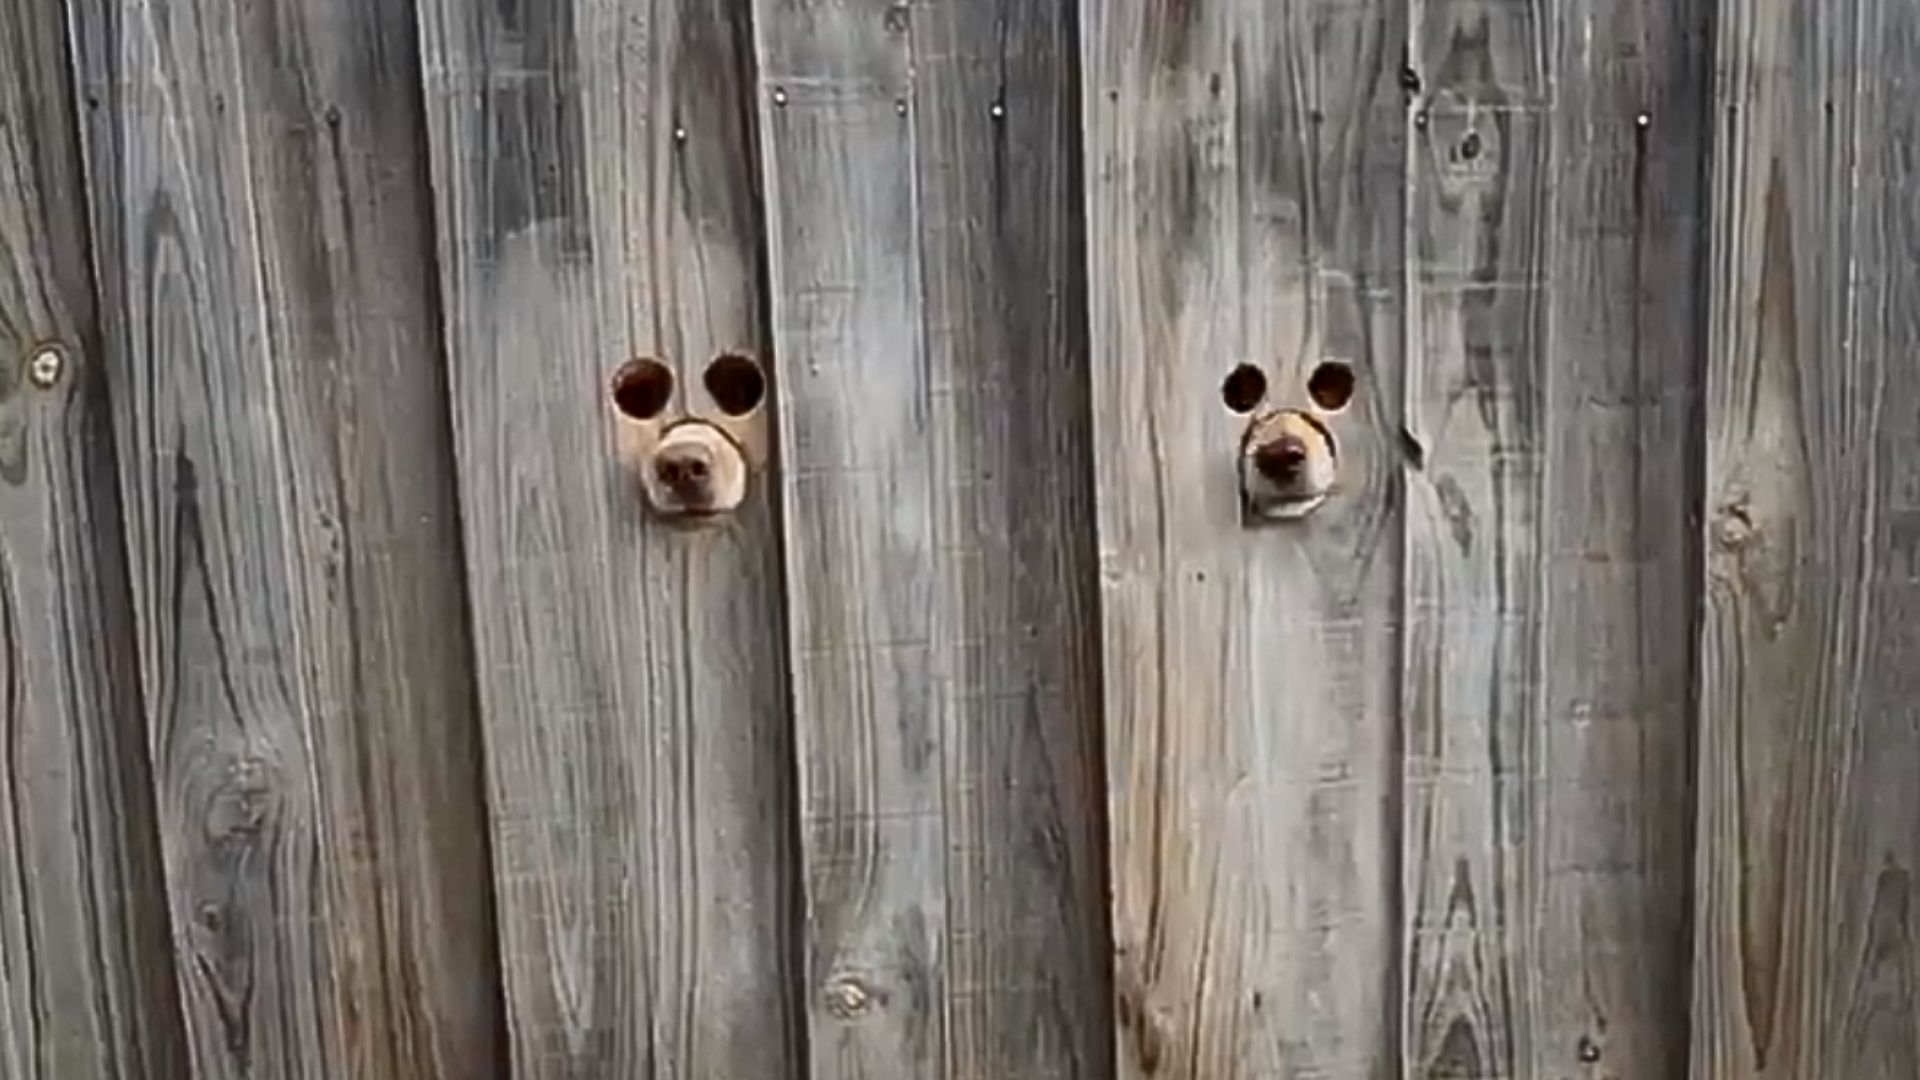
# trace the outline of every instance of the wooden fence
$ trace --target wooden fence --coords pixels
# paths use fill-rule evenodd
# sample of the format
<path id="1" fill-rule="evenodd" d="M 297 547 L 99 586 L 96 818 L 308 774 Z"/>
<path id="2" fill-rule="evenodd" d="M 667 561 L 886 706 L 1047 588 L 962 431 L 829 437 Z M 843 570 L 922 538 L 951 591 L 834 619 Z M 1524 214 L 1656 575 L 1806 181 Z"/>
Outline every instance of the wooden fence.
<path id="1" fill-rule="evenodd" d="M 1913 1080 L 1920 1064 L 1920 4 L 1887 0 L 5 0 L 0 3 L 0 1079 L 483 1078 L 1422 1080 Z M 691 529 L 648 511 L 631 450 L 686 416 L 713 423 L 755 468 L 738 510 Z M 1256 522 L 1242 499 L 1244 412 L 1310 414 L 1339 454 L 1332 497 L 1299 521 Z M 639 419 L 610 382 L 636 357 L 657 362 Z"/>

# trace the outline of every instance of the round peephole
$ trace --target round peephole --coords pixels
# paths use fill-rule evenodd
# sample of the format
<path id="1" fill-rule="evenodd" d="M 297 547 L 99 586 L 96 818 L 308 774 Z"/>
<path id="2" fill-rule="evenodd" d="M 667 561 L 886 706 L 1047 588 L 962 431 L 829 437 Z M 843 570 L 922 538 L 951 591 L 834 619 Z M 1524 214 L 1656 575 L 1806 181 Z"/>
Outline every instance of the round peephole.
<path id="1" fill-rule="evenodd" d="M 750 357 L 729 353 L 715 358 L 707 369 L 703 381 L 709 395 L 720 410 L 731 418 L 745 416 L 760 406 L 766 395 L 766 377 L 760 365 Z"/>
<path id="2" fill-rule="evenodd" d="M 672 370 L 659 361 L 651 358 L 638 358 L 623 365 L 614 375 L 610 389 L 615 406 L 625 417 L 643 421 L 655 419 L 664 411 L 672 396 L 674 380 Z"/>
<path id="3" fill-rule="evenodd" d="M 1350 402 L 1355 390 L 1355 376 L 1351 367 L 1346 363 L 1334 361 L 1320 363 L 1311 374 L 1307 386 L 1309 397 L 1322 412 L 1335 413 L 1345 409 Z"/>
<path id="4" fill-rule="evenodd" d="M 1245 414 L 1253 411 L 1265 399 L 1268 387 L 1265 374 L 1256 366 L 1249 364 L 1240 364 L 1223 381 L 1221 389 L 1223 403 L 1231 411 L 1237 414 Z"/>

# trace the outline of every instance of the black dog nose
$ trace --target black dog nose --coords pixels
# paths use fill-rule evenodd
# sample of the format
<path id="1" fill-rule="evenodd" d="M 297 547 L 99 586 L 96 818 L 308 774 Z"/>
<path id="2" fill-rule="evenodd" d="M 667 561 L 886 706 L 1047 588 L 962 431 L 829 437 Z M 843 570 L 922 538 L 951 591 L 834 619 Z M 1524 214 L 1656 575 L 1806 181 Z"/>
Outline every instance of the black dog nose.
<path id="1" fill-rule="evenodd" d="M 656 473 L 662 483 L 675 492 L 684 496 L 696 492 L 707 480 L 710 472 L 708 462 L 697 456 L 681 454 L 666 454 L 656 463 Z"/>
<path id="2" fill-rule="evenodd" d="M 1306 443 L 1298 435 L 1286 434 L 1257 448 L 1254 455 L 1254 463 L 1258 471 L 1269 480 L 1276 483 L 1287 483 L 1297 478 L 1307 463 L 1309 452 Z"/>

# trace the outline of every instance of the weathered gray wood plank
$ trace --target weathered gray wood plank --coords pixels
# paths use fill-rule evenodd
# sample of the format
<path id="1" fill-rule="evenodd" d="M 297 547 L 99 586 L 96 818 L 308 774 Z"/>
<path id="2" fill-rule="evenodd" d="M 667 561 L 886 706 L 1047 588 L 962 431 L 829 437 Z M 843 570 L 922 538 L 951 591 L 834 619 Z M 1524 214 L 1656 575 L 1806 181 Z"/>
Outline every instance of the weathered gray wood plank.
<path id="1" fill-rule="evenodd" d="M 1071 11 L 1060 3 L 1014 12 L 986 7 L 770 0 L 757 5 L 776 339 L 782 372 L 788 563 L 808 894 L 807 997 L 815 1077 L 1099 1077 L 1111 1073 L 1099 843 L 1091 501 L 1086 465 L 1084 302 Z"/>
<path id="2" fill-rule="evenodd" d="M 931 449 L 934 376 L 922 336 L 919 228 L 915 211 L 907 11 L 878 0 L 845 4 L 778 0 L 754 4 L 760 67 L 774 339 L 779 368 L 788 595 L 806 899 L 804 994 L 815 1080 L 945 1077 L 952 998 L 948 957 L 944 688 L 952 674 L 937 669 L 936 608 L 949 586 L 939 572 L 939 506 L 953 489 L 936 470 Z"/>
<path id="3" fill-rule="evenodd" d="M 1400 554 L 1398 447 L 1405 129 L 1400 86 L 1406 8 L 1396 0 L 1277 5 L 1256 0 L 1202 5 L 1115 0 L 1083 8 L 1090 223 L 1092 371 L 1105 634 L 1105 691 L 1121 1076 L 1222 1080 L 1275 1077 L 1377 1078 L 1397 1067 L 1398 945 L 1394 808 Z M 1351 363 L 1359 389 L 1343 414 L 1324 417 L 1340 444 L 1339 489 L 1324 507 L 1300 523 L 1242 527 L 1235 462 L 1245 422 L 1223 404 L 1222 381 L 1241 362 L 1261 366 L 1270 386 L 1265 406 L 1309 409 L 1308 376 L 1325 359 Z"/>
<path id="4" fill-rule="evenodd" d="M 1526 1004 L 1535 1025 L 1529 1051 L 1515 1059 L 1515 1075 L 1628 1077 L 1675 1080 L 1685 1077 L 1691 811 L 1691 681 L 1697 588 L 1698 400 L 1705 269 L 1703 151 L 1708 137 L 1709 4 L 1700 0 L 1582 0 L 1557 5 L 1546 45 L 1552 69 L 1551 166 L 1545 178 L 1553 208 L 1545 263 L 1547 330 L 1538 366 L 1545 384 L 1543 548 L 1544 685 L 1525 845 L 1539 876 L 1524 909 L 1537 944 Z"/>
<path id="5" fill-rule="evenodd" d="M 134 638 L 93 288 L 64 5 L 56 0 L 0 5 L 0 1075 L 13 1080 L 120 1079 L 184 1074 L 186 1049 L 168 947 L 158 836 L 135 668 Z"/>
<path id="6" fill-rule="evenodd" d="M 950 1078 L 1102 1079 L 1112 1076 L 1112 1010 L 1101 795 L 1097 591 L 1087 380 L 1086 275 L 1076 23 L 1071 2 L 1021 4 L 928 4 L 912 11 L 913 131 L 923 287 L 929 447 L 935 472 L 936 622 L 946 825 Z"/>
<path id="7" fill-rule="evenodd" d="M 688 532 L 654 520 L 618 459 L 608 379 L 629 357 L 656 356 L 679 372 L 669 415 L 715 414 L 701 382 L 709 360 L 724 349 L 764 356 L 751 108 L 751 43 L 743 5 L 704 0 L 467 3 L 422 0 L 421 11 L 452 390 L 496 842 L 502 947 L 516 1076 L 530 1077 L 786 1077 L 798 1070 L 799 1018 L 793 1002 L 797 897 L 776 525 L 767 478 L 754 478 L 747 503 L 732 520 Z M 767 441 L 767 405 L 734 427 L 748 443 Z"/>
<path id="8" fill-rule="evenodd" d="M 1712 288 L 1708 313 L 1706 591 L 1702 645 L 1693 1076 L 1719 1078 L 1904 1077 L 1920 1073 L 1920 1023 L 1913 989 L 1920 976 L 1913 893 L 1920 862 L 1920 638 L 1920 559 L 1920 368 L 1920 217 L 1914 149 L 1920 138 L 1913 74 L 1920 61 L 1920 10 L 1890 0 L 1735 0 L 1720 5 L 1712 176 Z"/>
<path id="9" fill-rule="evenodd" d="M 486 1076 L 495 1070 L 498 1023 L 485 839 L 445 402 L 432 302 L 421 130 L 411 9 L 405 4 L 286 0 L 250 5 L 76 0 L 95 228 L 145 694 L 180 987 L 198 1077 Z"/>
<path id="10" fill-rule="evenodd" d="M 1684 974 L 1688 833 L 1687 710 L 1694 567 L 1688 517 L 1697 495 L 1684 465 L 1692 457 L 1704 44 L 1701 6 L 1608 1 L 1546 7 L 1451 1 L 1417 10 L 1413 232 L 1419 239 L 1411 270 L 1418 314 L 1409 355 L 1408 434 L 1421 460 L 1409 487 L 1407 707 L 1408 1069 L 1413 1076 L 1490 1077 L 1600 1069 L 1638 1076 L 1682 1075 L 1677 987 Z"/>
<path id="11" fill-rule="evenodd" d="M 1834 653 L 1853 662 L 1835 671 L 1834 795 L 1838 804 L 1832 840 L 1809 845 L 1830 855 L 1827 874 L 1837 888 L 1828 912 L 1806 922 L 1828 933 L 1817 952 L 1827 989 L 1816 1075 L 1880 1080 L 1920 1075 L 1920 780 L 1920 365 L 1920 68 L 1920 7 L 1894 0 L 1871 0 L 1832 11 L 1841 41 L 1827 47 L 1856 102 L 1835 107 L 1835 124 L 1853 127 L 1850 168 L 1829 173 L 1828 198 L 1852 189 L 1838 200 L 1847 220 L 1852 297 L 1838 346 L 1800 352 L 1820 381 L 1802 403 L 1822 409 L 1806 429 L 1823 450 L 1813 519 L 1832 525 L 1831 541 L 1854 549 L 1852 580 L 1836 576 L 1841 601 Z M 1849 486 L 1862 494 L 1851 523 L 1842 517 Z M 1825 588 L 1812 595 L 1835 602 Z"/>
<path id="12" fill-rule="evenodd" d="M 1405 431 L 1415 466 L 1408 471 L 1405 564 L 1406 640 L 1401 678 L 1405 730 L 1404 851 L 1407 934 L 1404 1075 L 1475 1080 L 1528 1075 L 1536 1031 L 1531 1007 L 1539 963 L 1535 908 L 1541 877 L 1534 817 L 1541 808 L 1543 533 L 1547 361 L 1543 330 L 1547 303 L 1551 13 L 1535 5 L 1473 0 L 1414 0 L 1410 107 L 1408 317 Z"/>

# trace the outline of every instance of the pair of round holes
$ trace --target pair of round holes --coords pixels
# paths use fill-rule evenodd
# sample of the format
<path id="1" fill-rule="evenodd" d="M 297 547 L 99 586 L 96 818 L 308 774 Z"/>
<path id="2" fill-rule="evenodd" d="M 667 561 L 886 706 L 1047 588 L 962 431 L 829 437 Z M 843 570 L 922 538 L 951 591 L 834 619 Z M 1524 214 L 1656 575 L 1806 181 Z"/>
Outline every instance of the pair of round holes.
<path id="1" fill-rule="evenodd" d="M 626 417 L 643 421 L 655 419 L 665 410 L 673 394 L 675 379 L 672 369 L 656 359 L 640 358 L 628 362 L 615 374 L 611 388 L 615 406 Z M 748 356 L 728 353 L 718 356 L 708 365 L 702 382 L 716 406 L 728 417 L 742 417 L 754 411 L 764 400 L 767 384 L 765 374 L 758 363 Z"/>
<path id="2" fill-rule="evenodd" d="M 1337 413 L 1349 404 L 1355 389 L 1355 376 L 1349 364 L 1328 360 L 1318 365 L 1309 376 L 1307 387 L 1308 396 L 1315 406 L 1324 413 Z M 1226 377 L 1221 388 L 1223 403 L 1235 414 L 1251 413 L 1266 398 L 1268 391 L 1267 376 L 1258 366 L 1242 363 Z"/>

